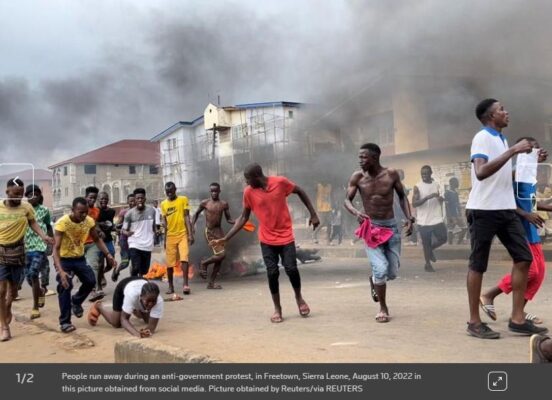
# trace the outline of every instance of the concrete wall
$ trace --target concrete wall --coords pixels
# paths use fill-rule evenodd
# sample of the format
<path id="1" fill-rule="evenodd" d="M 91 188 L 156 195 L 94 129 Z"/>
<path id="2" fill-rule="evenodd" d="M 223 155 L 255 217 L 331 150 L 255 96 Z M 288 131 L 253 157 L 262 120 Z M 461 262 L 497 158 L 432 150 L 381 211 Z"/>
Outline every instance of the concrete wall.
<path id="1" fill-rule="evenodd" d="M 213 363 L 218 361 L 208 356 L 188 351 L 158 342 L 153 339 L 139 339 L 128 339 L 117 342 L 115 346 L 115 363 L 207 363 Z"/>

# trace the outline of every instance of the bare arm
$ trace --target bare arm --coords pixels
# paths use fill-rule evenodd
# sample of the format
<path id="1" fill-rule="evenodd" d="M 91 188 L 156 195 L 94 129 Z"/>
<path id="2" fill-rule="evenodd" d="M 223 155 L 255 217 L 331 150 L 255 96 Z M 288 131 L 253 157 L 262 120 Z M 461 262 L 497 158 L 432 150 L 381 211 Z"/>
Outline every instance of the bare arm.
<path id="1" fill-rule="evenodd" d="M 224 210 L 225 217 L 228 223 L 231 224 L 235 224 L 235 220 L 232 219 L 230 215 L 228 202 Z"/>
<path id="2" fill-rule="evenodd" d="M 473 166 L 477 179 L 481 181 L 493 175 L 499 170 L 515 155 L 521 153 L 526 153 L 532 151 L 532 146 L 530 142 L 526 140 L 522 140 L 511 147 L 495 159 L 489 161 L 483 158 L 473 158 Z"/>
<path id="3" fill-rule="evenodd" d="M 296 185 L 294 189 L 293 188 L 293 193 L 297 194 L 300 199 L 305 206 L 308 210 L 310 214 L 309 225 L 312 225 L 314 230 L 320 223 L 320 222 L 315 210 L 308 196 L 304 190 L 300 187 Z"/>
<path id="4" fill-rule="evenodd" d="M 413 191 L 412 206 L 416 208 L 419 207 L 429 200 L 433 198 L 439 198 L 440 201 L 444 201 L 443 200 L 439 195 L 438 193 L 433 193 L 423 198 L 420 198 L 420 195 L 419 190 L 416 185 L 415 187 L 414 185 Z"/>
<path id="5" fill-rule="evenodd" d="M 59 275 L 61 284 L 64 288 L 68 288 L 69 285 L 66 272 L 62 269 L 61 265 L 60 256 L 60 251 L 63 234 L 62 232 L 55 230 L 54 233 L 54 238 L 53 257 L 54 267 L 56 271 Z"/>
<path id="6" fill-rule="evenodd" d="M 205 205 L 203 200 L 194 214 L 192 219 L 191 224 L 195 231 L 195 226 L 200 214 L 202 213 L 205 208 Z"/>
<path id="7" fill-rule="evenodd" d="M 344 206 L 347 210 L 350 213 L 354 216 L 361 222 L 365 219 L 369 219 L 369 216 L 355 208 L 352 202 L 358 190 L 358 182 L 361 175 L 355 171 L 349 180 L 346 194 L 346 198 L 344 204 Z"/>
<path id="8" fill-rule="evenodd" d="M 148 329 L 152 335 L 154 333 L 157 327 L 159 320 L 159 318 L 154 318 L 150 317 L 148 321 Z"/>
<path id="9" fill-rule="evenodd" d="M 130 321 L 130 319 L 131 315 L 126 313 L 127 312 L 122 311 L 121 313 L 120 320 L 121 326 L 128 332 L 132 335 L 141 338 L 143 337 L 141 333 L 134 326 Z"/>
<path id="10" fill-rule="evenodd" d="M 407 220 L 405 224 L 406 232 L 407 236 L 411 234 L 413 226 L 413 222 L 410 205 L 403 186 L 398 173 L 395 170 L 391 175 L 395 181 L 394 185 L 394 189 L 397 194 L 401 208 Z"/>
<path id="11" fill-rule="evenodd" d="M 91 228 L 90 231 L 90 235 L 94 242 L 102 253 L 103 253 L 106 258 L 107 261 L 112 268 L 116 268 L 117 264 L 114 258 L 109 252 L 109 251 L 105 245 L 104 241 L 102 240 L 95 229 L 96 228 Z"/>
<path id="12" fill-rule="evenodd" d="M 192 245 L 194 242 L 194 233 L 190 220 L 190 215 L 189 210 L 185 210 L 185 222 L 188 235 L 188 240 L 190 245 Z"/>
<path id="13" fill-rule="evenodd" d="M 54 244 L 54 240 L 46 235 L 42 230 L 38 224 L 35 219 L 33 219 L 29 221 L 29 225 L 31 228 L 45 243 L 50 244 Z"/>
<path id="14" fill-rule="evenodd" d="M 220 245 L 225 245 L 238 231 L 242 229 L 245 224 L 249 219 L 251 212 L 251 208 L 244 207 L 240 216 L 235 222 L 233 226 L 227 234 L 222 238 L 217 240 L 213 240 L 210 244 L 215 246 Z"/>
<path id="15" fill-rule="evenodd" d="M 516 213 L 529 222 L 537 227 L 541 227 L 543 226 L 545 222 L 543 218 L 539 215 L 537 213 L 529 212 L 526 211 L 518 207 L 516 210 Z"/>

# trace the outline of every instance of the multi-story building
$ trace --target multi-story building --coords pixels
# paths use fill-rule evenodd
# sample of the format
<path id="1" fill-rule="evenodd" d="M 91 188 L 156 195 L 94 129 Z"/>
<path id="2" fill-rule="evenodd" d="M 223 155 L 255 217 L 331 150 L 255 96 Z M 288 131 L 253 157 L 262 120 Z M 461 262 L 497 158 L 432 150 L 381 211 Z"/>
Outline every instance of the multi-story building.
<path id="1" fill-rule="evenodd" d="M 204 197 L 211 181 L 219 181 L 228 195 L 237 197 L 243 187 L 243 172 L 246 165 L 252 162 L 259 162 L 268 174 L 288 174 L 291 166 L 309 152 L 308 132 L 304 129 L 309 107 L 303 104 L 283 101 L 262 103 L 242 104 L 223 108 L 209 103 L 203 115 L 190 122 L 181 121 L 168 128 L 150 140 L 160 143 L 162 173 L 164 182 L 173 181 L 181 192 L 193 199 Z"/>
<path id="2" fill-rule="evenodd" d="M 146 188 L 148 200 L 158 199 L 163 196 L 162 179 L 159 169 L 159 145 L 146 140 L 122 140 L 53 165 L 49 167 L 53 173 L 52 182 L 54 209 L 61 209 L 69 207 L 75 197 L 84 196 L 86 187 L 92 185 L 109 194 L 112 204 L 116 205 L 125 203 L 127 195 L 138 187 Z"/>
<path id="3" fill-rule="evenodd" d="M 8 180 L 13 178 L 18 177 L 24 182 L 25 186 L 31 184 L 35 184 L 40 187 L 44 200 L 43 205 L 49 209 L 53 209 L 53 193 L 51 185 L 52 183 L 52 172 L 42 169 L 27 169 L 25 170 L 17 171 L 9 174 L 0 176 L 0 189 L 4 191 Z"/>

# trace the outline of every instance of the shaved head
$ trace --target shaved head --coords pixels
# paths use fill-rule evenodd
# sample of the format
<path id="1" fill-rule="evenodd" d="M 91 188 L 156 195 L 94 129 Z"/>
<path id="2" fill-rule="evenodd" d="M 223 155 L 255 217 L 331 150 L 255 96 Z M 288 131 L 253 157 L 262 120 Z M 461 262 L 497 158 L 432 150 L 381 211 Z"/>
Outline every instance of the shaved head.
<path id="1" fill-rule="evenodd" d="M 257 163 L 253 163 L 246 166 L 243 174 L 251 177 L 260 177 L 264 176 L 262 169 L 262 167 Z"/>

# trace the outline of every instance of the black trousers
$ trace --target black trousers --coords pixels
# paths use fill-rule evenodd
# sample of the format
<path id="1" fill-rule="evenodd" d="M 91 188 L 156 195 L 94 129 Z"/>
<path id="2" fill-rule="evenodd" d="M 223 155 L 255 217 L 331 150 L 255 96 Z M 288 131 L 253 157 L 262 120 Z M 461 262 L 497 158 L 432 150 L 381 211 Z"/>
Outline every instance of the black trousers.
<path id="1" fill-rule="evenodd" d="M 131 276 L 143 276 L 147 274 L 149 270 L 151 259 L 151 252 L 147 251 L 140 250 L 135 248 L 129 248 L 130 259 L 132 264 L 131 269 Z"/>
<path id="2" fill-rule="evenodd" d="M 447 242 L 447 229 L 444 223 L 439 224 L 426 226 L 418 226 L 423 246 L 425 262 L 429 263 L 434 250 Z"/>
<path id="3" fill-rule="evenodd" d="M 284 245 L 269 245 L 261 242 L 261 249 L 264 262 L 267 268 L 268 281 L 271 294 L 279 294 L 279 261 L 280 259 L 293 288 L 296 289 L 301 289 L 301 284 L 300 275 L 297 267 L 296 250 L 295 243 L 294 242 Z"/>

